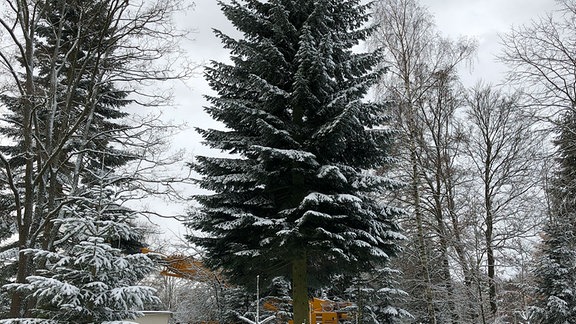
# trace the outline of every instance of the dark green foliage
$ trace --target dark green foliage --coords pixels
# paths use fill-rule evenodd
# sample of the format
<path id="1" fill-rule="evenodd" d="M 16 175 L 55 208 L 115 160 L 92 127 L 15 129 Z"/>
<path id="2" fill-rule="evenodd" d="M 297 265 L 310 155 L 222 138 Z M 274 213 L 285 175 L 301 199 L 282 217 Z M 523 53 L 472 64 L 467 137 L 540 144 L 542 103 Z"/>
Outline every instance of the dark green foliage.
<path id="1" fill-rule="evenodd" d="M 222 301 L 223 307 L 223 312 L 220 316 L 219 322 L 224 323 L 242 323 L 242 321 L 238 319 L 238 315 L 242 315 L 254 310 L 250 307 L 254 306 L 250 303 L 254 300 L 254 295 L 249 293 L 244 288 L 240 287 L 229 287 L 223 291 Z"/>
<path id="2" fill-rule="evenodd" d="M 112 53 L 116 50 L 112 21 L 116 11 L 122 9 L 114 1 L 106 0 L 74 1 L 59 0 L 38 3 L 40 7 L 34 51 L 37 74 L 34 81 L 35 92 L 33 101 L 36 105 L 31 116 L 32 121 L 24 121 L 24 94 L 3 95 L 0 100 L 6 109 L 3 117 L 5 122 L 0 128 L 0 133 L 9 140 L 0 149 L 9 162 L 13 174 L 23 173 L 27 156 L 35 155 L 36 170 L 28 170 L 38 185 L 35 204 L 42 207 L 36 209 L 37 226 L 46 225 L 44 217 L 50 214 L 53 218 L 58 214 L 57 210 L 70 194 L 77 195 L 80 182 L 90 185 L 100 185 L 97 172 L 110 172 L 135 158 L 132 154 L 119 148 L 127 126 L 119 121 L 128 115 L 120 109 L 130 103 L 127 92 L 119 89 L 113 82 L 109 81 L 108 69 L 118 66 L 123 63 L 113 59 Z M 25 145 L 23 132 L 33 132 L 33 151 Z M 16 176 L 15 181 L 22 181 L 22 177 Z M 15 206 L 8 204 L 8 211 Z"/>
<path id="3" fill-rule="evenodd" d="M 128 127 L 115 121 L 128 115 L 119 109 L 130 103 L 127 97 L 128 93 L 119 89 L 111 82 L 107 80 L 106 70 L 122 65 L 111 54 L 117 48 L 112 21 L 115 11 L 122 9 L 114 1 L 106 0 L 74 1 L 58 0 L 38 4 L 44 7 L 37 29 L 35 55 L 37 60 L 38 74 L 36 81 L 38 106 L 34 113 L 35 122 L 34 126 L 35 138 L 47 158 L 58 151 L 58 157 L 52 159 L 52 163 L 62 175 L 71 176 L 74 162 L 80 151 L 84 168 L 109 170 L 122 165 L 134 158 L 126 152 L 119 151 L 111 145 L 116 141 L 114 134 L 119 134 Z M 7 137 L 13 140 L 14 144 L 1 147 L 2 151 L 13 159 L 13 165 L 22 165 L 22 128 L 21 99 L 5 96 L 1 98 L 9 111 L 4 117 L 8 124 L 0 130 Z M 93 180 L 89 172 L 85 172 L 81 181 L 88 182 Z"/>
<path id="4" fill-rule="evenodd" d="M 272 279 L 271 283 L 261 300 L 261 307 L 263 307 L 261 318 L 265 318 L 273 314 L 276 318 L 274 322 L 281 324 L 286 323 L 293 318 L 292 309 L 292 299 L 290 293 L 291 289 L 289 280 L 283 277 L 277 277 Z"/>
<path id="5" fill-rule="evenodd" d="M 551 205 L 549 220 L 544 229 L 545 234 L 535 273 L 538 295 L 536 307 L 536 314 L 540 323 L 555 324 L 571 323 L 576 317 L 576 190 L 576 138 L 573 133 L 576 128 L 576 116 L 573 111 L 565 113 L 559 128 L 559 135 L 556 140 L 559 167 L 549 194 Z"/>
<path id="6" fill-rule="evenodd" d="M 394 277 L 399 277 L 400 273 L 389 268 L 380 268 L 355 280 L 353 285 L 346 290 L 346 300 L 354 302 L 357 308 L 359 322 L 367 324 L 371 323 L 378 324 L 387 324 L 400 323 L 402 318 L 412 318 L 412 316 L 408 311 L 394 306 L 402 300 L 408 294 L 400 289 L 392 288 L 398 285 L 393 280 Z"/>
<path id="7" fill-rule="evenodd" d="M 202 207 L 191 216 L 190 227 L 205 234 L 190 237 L 191 241 L 205 248 L 208 266 L 223 269 L 233 282 L 244 284 L 253 280 L 259 273 L 267 281 L 277 276 L 290 276 L 290 263 L 306 254 L 311 284 L 320 285 L 328 283 L 333 275 L 341 273 L 355 273 L 385 262 L 396 252 L 396 240 L 401 239 L 393 219 L 399 211 L 382 205 L 374 196 L 393 187 L 389 180 L 370 171 L 389 162 L 388 150 L 391 132 L 386 126 L 385 106 L 363 101 L 363 97 L 383 71 L 373 69 L 378 60 L 378 54 L 352 53 L 351 48 L 365 38 L 369 31 L 363 28 L 368 19 L 366 6 L 357 1 L 335 0 L 279 0 L 263 1 L 249 0 L 220 3 L 225 16 L 244 34 L 244 39 L 237 40 L 216 32 L 231 55 L 231 64 L 213 62 L 206 70 L 206 78 L 218 95 L 207 98 L 211 105 L 205 109 L 212 117 L 226 126 L 225 130 L 199 129 L 207 145 L 236 155 L 228 158 L 198 157 L 192 168 L 204 177 L 198 181 L 200 186 L 215 193 L 195 197 Z"/>

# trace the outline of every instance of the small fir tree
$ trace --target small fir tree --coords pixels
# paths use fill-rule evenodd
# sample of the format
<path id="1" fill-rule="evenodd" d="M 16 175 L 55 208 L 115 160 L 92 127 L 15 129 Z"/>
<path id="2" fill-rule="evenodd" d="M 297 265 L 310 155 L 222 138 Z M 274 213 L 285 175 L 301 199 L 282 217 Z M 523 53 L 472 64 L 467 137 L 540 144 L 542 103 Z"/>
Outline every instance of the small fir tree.
<path id="1" fill-rule="evenodd" d="M 266 295 L 262 298 L 263 316 L 265 318 L 270 315 L 273 315 L 277 318 L 272 322 L 280 324 L 286 323 L 293 318 L 292 307 L 292 299 L 290 293 L 291 288 L 290 285 L 290 281 L 283 277 L 277 277 L 272 279 L 271 283 L 267 290 Z"/>
<path id="2" fill-rule="evenodd" d="M 225 15 L 245 36 L 238 40 L 215 31 L 231 54 L 231 63 L 214 62 L 206 71 L 206 78 L 218 95 L 207 98 L 212 105 L 205 109 L 212 117 L 226 126 L 225 130 L 199 129 L 208 146 L 234 154 L 228 158 L 198 157 L 192 168 L 204 177 L 198 181 L 202 188 L 210 190 L 215 194 L 196 196 L 201 206 L 191 218 L 189 225 L 197 234 L 189 239 L 206 250 L 206 263 L 213 268 L 221 268 L 231 281 L 238 283 L 250 282 L 259 274 L 264 281 L 279 276 L 291 277 L 295 323 L 308 322 L 308 286 L 328 284 L 334 274 L 363 272 L 388 260 L 397 250 L 397 240 L 402 238 L 394 221 L 397 210 L 381 204 L 373 195 L 391 189 L 391 180 L 369 171 L 389 163 L 388 149 L 391 132 L 386 126 L 385 106 L 363 101 L 363 97 L 383 71 L 373 69 L 379 60 L 376 53 L 356 53 L 351 50 L 370 33 L 365 27 L 369 5 L 362 5 L 359 0 L 246 0 L 220 4 Z"/>
<path id="3" fill-rule="evenodd" d="M 81 197 L 83 201 L 66 208 L 69 216 L 65 218 L 56 220 L 65 236 L 61 238 L 56 251 L 52 252 L 41 249 L 29 249 L 25 252 L 31 257 L 38 269 L 35 275 L 27 276 L 27 283 L 7 285 L 8 290 L 24 292 L 27 296 L 27 300 L 34 301 L 35 307 L 28 311 L 29 320 L 42 319 L 58 324 L 88 324 L 135 319 L 145 307 L 159 302 L 153 288 L 137 285 L 147 274 L 155 269 L 155 263 L 142 253 L 127 254 L 122 250 L 124 242 L 141 240 L 141 233 L 134 223 L 135 213 L 108 200 L 115 197 L 114 191 L 109 188 L 97 188 L 88 191 Z M 22 318 L 17 321 L 27 320 Z"/>
<path id="4" fill-rule="evenodd" d="M 406 292 L 397 288 L 393 288 L 396 284 L 392 278 L 400 276 L 400 272 L 387 267 L 383 267 L 362 276 L 354 281 L 353 285 L 346 290 L 346 296 L 347 300 L 352 301 L 356 304 L 357 310 L 357 314 L 360 323 L 387 324 L 401 323 L 403 318 L 414 318 L 407 310 L 394 306 L 400 301 L 407 296 Z"/>

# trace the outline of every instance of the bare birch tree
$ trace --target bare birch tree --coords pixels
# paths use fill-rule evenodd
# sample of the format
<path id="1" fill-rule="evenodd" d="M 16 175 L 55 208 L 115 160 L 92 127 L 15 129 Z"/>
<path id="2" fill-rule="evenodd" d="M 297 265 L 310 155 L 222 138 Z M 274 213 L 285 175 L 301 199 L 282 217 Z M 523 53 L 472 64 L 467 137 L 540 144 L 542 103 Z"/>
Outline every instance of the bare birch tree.
<path id="1" fill-rule="evenodd" d="M 504 49 L 499 58 L 509 67 L 509 80 L 525 90 L 525 95 L 529 96 L 533 103 L 540 107 L 540 112 L 551 121 L 559 109 L 574 109 L 576 105 L 576 86 L 574 69 L 576 60 L 576 54 L 573 41 L 575 33 L 574 21 L 576 14 L 576 3 L 572 0 L 560 0 L 558 3 L 559 9 L 534 20 L 531 24 L 514 27 L 509 33 L 502 35 L 502 42 Z"/>
<path id="2" fill-rule="evenodd" d="M 420 316 L 432 323 L 458 321 L 459 315 L 456 309 L 453 283 L 449 253 L 454 240 L 451 233 L 453 226 L 459 227 L 450 214 L 449 195 L 453 190 L 452 184 L 443 177 L 451 165 L 454 152 L 449 152 L 450 148 L 444 145 L 453 137 L 455 104 L 452 100 L 459 95 L 454 94 L 458 66 L 470 59 L 475 50 L 475 43 L 468 40 L 453 42 L 442 37 L 435 28 L 432 16 L 415 0 L 378 1 L 375 19 L 378 29 L 372 40 L 375 47 L 382 48 L 384 55 L 383 65 L 389 67 L 389 72 L 378 87 L 383 100 L 391 100 L 397 108 L 393 113 L 395 127 L 401 130 L 400 142 L 407 149 L 401 153 L 402 159 L 400 174 L 407 185 L 405 201 L 412 217 L 406 220 L 405 228 L 415 238 L 407 249 L 409 259 L 412 251 L 416 266 L 410 280 L 414 282 L 415 291 L 406 290 L 415 298 L 422 294 L 424 311 Z M 445 156 L 448 151 L 450 156 Z"/>
<path id="3" fill-rule="evenodd" d="M 523 107 L 519 94 L 506 95 L 492 85 L 480 85 L 470 90 L 467 100 L 468 105 L 467 120 L 469 127 L 468 144 L 465 151 L 468 157 L 473 181 L 476 185 L 470 188 L 468 195 L 471 204 L 477 203 L 476 212 L 476 226 L 483 242 L 479 247 L 477 264 L 485 265 L 488 296 L 489 315 L 482 311 L 483 322 L 488 322 L 501 315 L 499 311 L 499 302 L 501 295 L 498 291 L 499 280 L 498 273 L 513 273 L 512 269 L 507 269 L 506 255 L 520 253 L 515 247 L 519 240 L 527 243 L 529 238 L 533 238 L 540 227 L 544 210 L 541 206 L 542 193 L 541 178 L 544 153 L 542 146 L 544 138 L 538 130 L 534 119 Z"/>

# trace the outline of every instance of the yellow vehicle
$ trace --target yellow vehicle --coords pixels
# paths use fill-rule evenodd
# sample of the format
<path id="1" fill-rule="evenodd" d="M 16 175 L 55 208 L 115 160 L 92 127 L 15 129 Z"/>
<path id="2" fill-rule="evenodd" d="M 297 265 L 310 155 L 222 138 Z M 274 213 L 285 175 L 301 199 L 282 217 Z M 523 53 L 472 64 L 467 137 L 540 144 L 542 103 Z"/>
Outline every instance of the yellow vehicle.
<path id="1" fill-rule="evenodd" d="M 312 324 L 337 324 L 342 323 L 342 321 L 348 319 L 348 312 L 350 308 L 354 305 L 349 302 L 337 302 L 324 299 L 314 298 L 309 301 L 309 308 L 310 312 L 309 323 Z M 294 324 L 291 319 L 288 324 Z"/>

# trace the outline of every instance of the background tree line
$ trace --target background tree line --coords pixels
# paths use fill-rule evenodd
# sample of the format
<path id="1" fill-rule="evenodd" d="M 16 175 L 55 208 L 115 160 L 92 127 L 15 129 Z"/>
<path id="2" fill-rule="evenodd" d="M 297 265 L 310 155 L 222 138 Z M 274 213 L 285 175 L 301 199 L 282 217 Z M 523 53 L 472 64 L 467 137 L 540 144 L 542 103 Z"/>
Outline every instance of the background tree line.
<path id="1" fill-rule="evenodd" d="M 572 299 L 571 295 L 573 259 L 559 252 L 571 254 L 569 239 L 573 222 L 569 217 L 565 197 L 569 194 L 569 139 L 574 79 L 573 49 L 570 38 L 574 33 L 575 2 L 559 0 L 557 9 L 525 26 L 514 29 L 501 37 L 503 50 L 498 58 L 511 69 L 507 78 L 498 86 L 480 81 L 472 88 L 466 89 L 459 80 L 462 69 L 474 58 L 475 42 L 465 38 L 455 41 L 440 36 L 427 9 L 414 0 L 382 1 L 376 4 L 375 19 L 378 29 L 370 41 L 374 48 L 383 48 L 385 55 L 382 64 L 390 69 L 379 84 L 376 92 L 381 100 L 393 102 L 392 125 L 399 130 L 398 150 L 399 162 L 389 171 L 406 184 L 394 197 L 407 212 L 401 222 L 408 238 L 402 256 L 392 262 L 403 274 L 398 285 L 409 294 L 401 305 L 415 316 L 417 323 L 570 323 Z"/>

